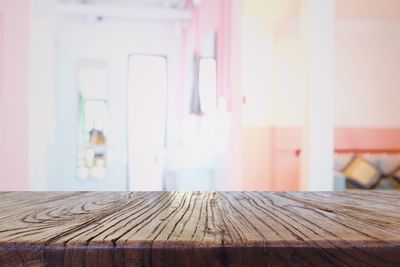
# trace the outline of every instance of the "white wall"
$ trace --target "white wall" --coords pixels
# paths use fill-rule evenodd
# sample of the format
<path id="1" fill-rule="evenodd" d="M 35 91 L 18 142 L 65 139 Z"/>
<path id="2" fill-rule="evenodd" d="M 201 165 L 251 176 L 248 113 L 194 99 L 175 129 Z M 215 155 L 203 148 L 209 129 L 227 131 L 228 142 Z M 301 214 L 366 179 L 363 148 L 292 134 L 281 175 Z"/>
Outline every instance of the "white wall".
<path id="1" fill-rule="evenodd" d="M 303 66 L 302 41 L 300 30 L 300 19 L 296 16 L 291 19 L 284 25 L 278 29 L 274 37 L 275 41 L 274 59 L 275 63 L 275 72 L 273 98 L 273 123 L 278 127 L 300 127 L 303 122 L 303 90 L 304 76 L 303 74 L 305 66 Z"/>
<path id="2" fill-rule="evenodd" d="M 265 127 L 272 124 L 273 117 L 271 106 L 273 67 L 273 52 L 274 48 L 273 39 L 265 33 L 261 32 L 255 34 L 251 33 L 246 33 L 246 27 L 242 36 L 242 61 L 241 65 L 242 83 L 242 93 L 246 100 L 242 110 L 242 123 L 244 127 Z"/>
<path id="3" fill-rule="evenodd" d="M 46 179 L 53 171 L 53 166 L 50 160 L 53 156 L 53 152 L 55 141 L 55 104 L 54 100 L 55 94 L 55 81 L 54 77 L 55 73 L 55 58 L 54 23 L 48 23 L 54 20 L 51 11 L 54 7 L 52 0 L 36 0 L 31 2 L 32 3 L 30 23 L 29 74 L 29 150 L 29 168 L 30 190 L 42 190 L 46 188 Z"/>
<path id="4" fill-rule="evenodd" d="M 400 76 L 397 72 L 400 68 L 400 17 L 398 21 L 393 21 L 349 19 L 336 19 L 335 28 L 335 52 L 334 56 L 335 64 L 334 72 L 335 89 L 334 102 L 335 100 L 334 115 L 336 127 L 387 128 L 400 128 L 400 111 L 397 101 L 400 97 Z M 299 52 L 301 39 L 299 34 L 298 21 L 294 18 L 288 25 L 277 32 L 275 44 L 277 71 L 276 89 L 274 93 L 274 121 L 276 125 L 286 127 L 300 127 L 302 120 L 301 87 L 301 78 L 299 74 L 302 67 Z"/>

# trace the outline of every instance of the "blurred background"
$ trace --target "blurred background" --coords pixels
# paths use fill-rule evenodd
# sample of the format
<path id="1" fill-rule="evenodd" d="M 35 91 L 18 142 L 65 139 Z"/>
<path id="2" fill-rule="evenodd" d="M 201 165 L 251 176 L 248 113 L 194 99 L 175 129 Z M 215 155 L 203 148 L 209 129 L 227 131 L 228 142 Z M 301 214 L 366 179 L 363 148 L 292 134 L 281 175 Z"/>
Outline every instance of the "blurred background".
<path id="1" fill-rule="evenodd" d="M 400 1 L 396 0 L 0 0 L 0 190 L 243 190 L 274 191 L 372 189 L 376 188 L 395 189 L 400 186 L 400 108 Z"/>

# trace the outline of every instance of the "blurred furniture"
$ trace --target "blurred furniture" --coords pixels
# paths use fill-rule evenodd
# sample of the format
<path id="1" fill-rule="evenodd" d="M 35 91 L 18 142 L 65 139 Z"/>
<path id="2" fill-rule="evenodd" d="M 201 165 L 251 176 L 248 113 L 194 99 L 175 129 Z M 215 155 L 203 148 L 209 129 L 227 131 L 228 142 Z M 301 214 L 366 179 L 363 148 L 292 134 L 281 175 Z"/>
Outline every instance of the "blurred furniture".
<path id="1" fill-rule="evenodd" d="M 400 219 L 399 206 L 400 192 L 392 191 L 354 191 L 350 193 L 328 192 L 180 192 L 6 192 L 0 193 L 0 266 L 196 266 L 386 266 L 400 266 Z"/>
<path id="2" fill-rule="evenodd" d="M 400 190 L 400 149 L 335 149 L 334 164 L 335 175 L 334 180 L 335 185 L 334 186 L 335 190 L 340 191 L 348 189 L 396 189 Z"/>

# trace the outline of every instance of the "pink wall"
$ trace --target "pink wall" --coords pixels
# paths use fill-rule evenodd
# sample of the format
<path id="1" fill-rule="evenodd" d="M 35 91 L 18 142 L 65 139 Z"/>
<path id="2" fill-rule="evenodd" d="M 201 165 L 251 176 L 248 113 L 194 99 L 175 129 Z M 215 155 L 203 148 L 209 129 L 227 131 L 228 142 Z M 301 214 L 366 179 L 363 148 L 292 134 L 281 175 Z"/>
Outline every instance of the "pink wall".
<path id="1" fill-rule="evenodd" d="M 0 108 L 0 190 L 28 190 L 28 178 L 28 46 L 29 40 L 28 36 L 29 32 L 28 26 L 29 20 L 29 1 L 25 0 L 5 0 L 0 2 Z"/>
<path id="2" fill-rule="evenodd" d="M 243 148 L 244 182 L 243 186 L 244 190 L 252 190 L 294 191 L 299 189 L 299 177 L 300 163 L 299 158 L 295 156 L 295 151 L 300 148 L 301 136 L 301 129 L 297 127 L 249 127 L 243 129 Z"/>
<path id="3" fill-rule="evenodd" d="M 273 187 L 270 173 L 271 172 L 272 162 L 270 150 L 271 128 L 267 127 L 250 127 L 242 129 L 243 159 L 243 190 L 251 191 L 262 190 L 268 190 Z"/>
<path id="4" fill-rule="evenodd" d="M 400 128 L 337 128 L 335 131 L 335 149 L 346 149 L 350 148 L 357 149 L 400 149 Z"/>
<path id="5" fill-rule="evenodd" d="M 243 186 L 244 190 L 252 190 L 295 191 L 299 189 L 300 162 L 295 153 L 300 147 L 301 139 L 301 130 L 297 127 L 247 127 L 243 129 L 242 137 L 243 147 L 243 165 L 244 181 Z"/>

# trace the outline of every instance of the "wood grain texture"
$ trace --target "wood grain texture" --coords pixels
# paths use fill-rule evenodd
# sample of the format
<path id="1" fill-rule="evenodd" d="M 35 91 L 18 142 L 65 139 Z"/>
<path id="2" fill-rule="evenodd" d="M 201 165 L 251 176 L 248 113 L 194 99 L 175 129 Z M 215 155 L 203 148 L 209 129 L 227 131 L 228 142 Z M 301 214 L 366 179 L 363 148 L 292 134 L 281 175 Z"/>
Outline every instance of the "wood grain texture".
<path id="1" fill-rule="evenodd" d="M 66 193 L 28 192 L 0 192 L 0 266 L 400 266 L 400 193 L 385 191 L 356 191 L 349 193 L 333 193 L 325 192 L 301 193 L 221 192 L 71 192 Z"/>

